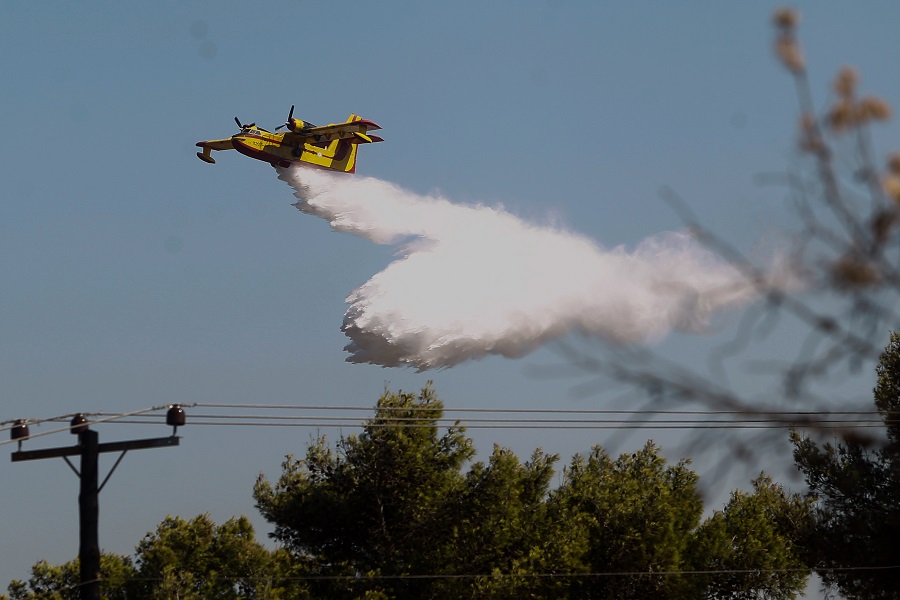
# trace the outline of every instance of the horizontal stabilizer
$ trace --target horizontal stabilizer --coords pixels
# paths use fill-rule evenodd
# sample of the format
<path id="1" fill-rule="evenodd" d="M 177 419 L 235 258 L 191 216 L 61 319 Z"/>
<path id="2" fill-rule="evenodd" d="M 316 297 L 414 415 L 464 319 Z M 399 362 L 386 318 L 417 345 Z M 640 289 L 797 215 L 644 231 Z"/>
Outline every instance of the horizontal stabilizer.
<path id="1" fill-rule="evenodd" d="M 234 148 L 232 138 L 227 138 L 225 139 L 211 140 L 201 141 L 196 143 L 196 147 L 201 147 L 205 149 L 218 150 L 230 150 Z"/>
<path id="2" fill-rule="evenodd" d="M 348 141 L 353 144 L 372 143 L 384 141 L 380 136 L 371 135 L 355 132 L 353 138 Z"/>
<path id="3" fill-rule="evenodd" d="M 362 125 L 368 130 L 378 130 L 382 128 L 372 121 L 365 119 L 360 119 L 354 122 L 354 123 L 358 125 Z"/>

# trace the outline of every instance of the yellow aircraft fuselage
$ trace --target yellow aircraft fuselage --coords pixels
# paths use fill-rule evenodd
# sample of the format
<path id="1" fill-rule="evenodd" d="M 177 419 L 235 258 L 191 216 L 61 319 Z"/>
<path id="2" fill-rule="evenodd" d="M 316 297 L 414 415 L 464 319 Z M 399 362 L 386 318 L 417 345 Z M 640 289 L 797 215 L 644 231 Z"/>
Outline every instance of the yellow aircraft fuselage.
<path id="1" fill-rule="evenodd" d="M 376 124 L 352 114 L 344 124 L 304 128 L 305 122 L 290 118 L 288 124 L 292 131 L 272 132 L 250 125 L 243 125 L 241 131 L 229 139 L 202 141 L 196 144 L 204 150 L 197 157 L 209 163 L 215 163 L 210 150 L 234 149 L 247 156 L 276 166 L 287 167 L 294 163 L 303 163 L 322 168 L 351 173 L 355 172 L 357 151 L 359 143 L 369 143 L 382 141 L 381 137 L 365 134 L 369 129 L 380 129 Z"/>

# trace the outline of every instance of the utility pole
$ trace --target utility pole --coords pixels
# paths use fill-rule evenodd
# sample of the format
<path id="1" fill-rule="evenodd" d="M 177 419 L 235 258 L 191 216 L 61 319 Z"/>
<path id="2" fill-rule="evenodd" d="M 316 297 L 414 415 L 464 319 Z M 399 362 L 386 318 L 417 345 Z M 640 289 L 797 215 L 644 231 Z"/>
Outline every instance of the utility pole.
<path id="1" fill-rule="evenodd" d="M 100 588 L 99 583 L 101 575 L 100 564 L 99 531 L 99 500 L 98 475 L 99 437 L 96 431 L 86 430 L 79 434 L 81 447 L 79 506 L 79 547 L 81 596 L 83 600 L 100 600 Z"/>
<path id="2" fill-rule="evenodd" d="M 79 529 L 80 595 L 82 600 L 100 600 L 100 584 L 101 578 L 99 536 L 99 493 L 129 450 L 178 446 L 180 438 L 176 436 L 177 428 L 185 424 L 185 411 L 177 404 L 170 407 L 166 416 L 166 424 L 173 426 L 173 434 L 168 437 L 142 439 L 100 444 L 98 433 L 90 429 L 88 419 L 81 413 L 75 415 L 70 422 L 70 432 L 79 436 L 79 445 L 28 451 L 21 450 L 21 443 L 30 436 L 26 421 L 17 421 L 11 432 L 11 439 L 19 441 L 19 450 L 11 455 L 12 462 L 61 457 L 80 479 L 79 503 Z M 99 476 L 98 455 L 106 452 L 122 452 L 102 482 L 98 485 Z M 80 455 L 80 470 L 76 469 L 67 457 Z"/>

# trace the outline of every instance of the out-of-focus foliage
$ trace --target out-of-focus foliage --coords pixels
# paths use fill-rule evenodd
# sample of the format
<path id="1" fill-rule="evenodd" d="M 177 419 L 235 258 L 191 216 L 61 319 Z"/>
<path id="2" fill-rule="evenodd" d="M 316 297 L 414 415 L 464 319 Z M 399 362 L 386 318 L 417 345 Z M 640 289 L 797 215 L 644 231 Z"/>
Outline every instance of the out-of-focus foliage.
<path id="1" fill-rule="evenodd" d="M 614 344 L 580 347 L 575 339 L 563 346 L 565 367 L 554 367 L 571 377 L 573 365 L 585 378 L 578 390 L 602 391 L 624 382 L 654 410 L 689 405 L 712 411 L 725 411 L 773 423 L 788 421 L 807 429 L 827 430 L 849 440 L 865 431 L 849 421 L 836 426 L 834 417 L 860 406 L 850 406 L 841 385 L 877 362 L 885 334 L 900 322 L 900 153 L 876 149 L 876 131 L 893 117 L 889 102 L 867 91 L 856 68 L 838 65 L 831 87 L 822 95 L 819 82 L 811 82 L 808 65 L 816 59 L 805 54 L 800 41 L 800 17 L 794 10 L 779 9 L 773 17 L 773 54 L 795 84 L 799 107 L 797 122 L 795 153 L 782 173 L 747 173 L 785 199 L 785 213 L 753 248 L 745 240 L 733 241 L 706 226 L 690 209 L 690 202 L 668 188 L 662 193 L 696 237 L 737 270 L 758 296 L 739 316 L 730 338 L 710 349 L 707 369 L 694 367 L 642 345 Z M 776 426 L 737 436 L 715 431 L 692 436 L 688 453 L 711 443 L 731 448 L 730 456 L 752 463 L 784 437 Z"/>

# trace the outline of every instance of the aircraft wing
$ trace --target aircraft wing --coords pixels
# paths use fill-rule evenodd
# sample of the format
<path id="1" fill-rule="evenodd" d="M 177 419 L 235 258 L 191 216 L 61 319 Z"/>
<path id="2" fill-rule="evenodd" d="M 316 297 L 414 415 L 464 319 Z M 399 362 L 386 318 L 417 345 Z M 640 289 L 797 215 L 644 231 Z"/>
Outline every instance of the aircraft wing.
<path id="1" fill-rule="evenodd" d="M 325 142 L 338 139 L 355 138 L 359 141 L 366 142 L 383 141 L 377 136 L 370 136 L 366 135 L 367 131 L 382 129 L 377 124 L 371 121 L 363 119 L 343 123 L 312 127 L 301 132 L 285 134 L 286 136 L 297 137 L 314 141 L 315 142 Z"/>
<path id="2" fill-rule="evenodd" d="M 210 140 L 197 142 L 195 146 L 203 148 L 203 152 L 198 152 L 197 155 L 203 161 L 211 164 L 215 164 L 215 160 L 211 155 L 211 150 L 229 150 L 234 149 L 233 143 L 231 138 L 226 139 Z"/>
<path id="3" fill-rule="evenodd" d="M 209 148 L 212 150 L 228 150 L 233 149 L 233 144 L 231 138 L 226 138 L 228 139 L 210 140 L 197 142 L 196 146 L 203 148 Z"/>

